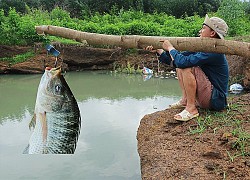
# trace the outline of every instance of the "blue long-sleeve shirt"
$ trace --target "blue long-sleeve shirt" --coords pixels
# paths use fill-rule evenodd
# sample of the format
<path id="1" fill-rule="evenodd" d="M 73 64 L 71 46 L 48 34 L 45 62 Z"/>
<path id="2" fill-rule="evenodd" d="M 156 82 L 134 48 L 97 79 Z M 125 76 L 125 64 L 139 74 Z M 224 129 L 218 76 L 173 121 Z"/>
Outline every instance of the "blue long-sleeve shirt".
<path id="1" fill-rule="evenodd" d="M 210 100 L 212 109 L 219 110 L 226 108 L 227 102 L 226 100 L 228 89 L 229 72 L 228 63 L 224 54 L 213 53 L 195 52 L 180 52 L 174 49 L 169 52 L 163 52 L 160 56 L 159 58 L 160 62 L 165 63 L 170 65 L 172 60 L 170 56 L 170 53 L 173 58 L 174 59 L 173 64 L 176 68 L 186 68 L 198 66 L 201 68 L 210 81 L 213 86 L 211 101 Z"/>

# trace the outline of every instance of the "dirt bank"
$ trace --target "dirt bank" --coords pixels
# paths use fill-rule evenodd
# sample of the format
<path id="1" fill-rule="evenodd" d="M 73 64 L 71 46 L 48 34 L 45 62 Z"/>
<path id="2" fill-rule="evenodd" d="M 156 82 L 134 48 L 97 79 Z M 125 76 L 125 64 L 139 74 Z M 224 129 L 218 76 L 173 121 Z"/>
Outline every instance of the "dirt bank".
<path id="1" fill-rule="evenodd" d="M 127 50 L 123 50 L 119 48 L 110 49 L 98 48 L 94 48 L 76 45 L 65 45 L 54 43 L 55 48 L 61 52 L 58 58 L 58 65 L 62 65 L 66 71 L 73 71 L 96 70 L 112 70 L 115 68 L 126 68 L 128 65 L 137 69 L 138 67 L 143 68 L 143 66 L 154 69 L 158 69 L 158 65 L 155 54 L 150 54 L 146 51 L 141 50 L 137 50 L 133 52 Z M 20 47 L 0 46 L 0 50 L 1 58 L 6 57 L 12 57 L 17 55 L 22 54 L 28 51 L 35 51 L 35 56 L 31 58 L 24 62 L 15 64 L 0 60 L 0 74 L 8 74 L 12 73 L 16 74 L 20 73 L 21 74 L 43 73 L 44 69 L 44 66 L 54 66 L 55 61 L 55 57 L 48 55 L 43 45 L 38 44 L 33 47 Z M 166 71 L 172 70 L 167 66 L 160 64 L 160 69 Z"/>
<path id="2" fill-rule="evenodd" d="M 232 144 L 235 138 L 225 138 L 226 134 L 233 131 L 232 127 L 221 124 L 216 126 L 221 128 L 210 127 L 202 133 L 194 134 L 190 133 L 190 129 L 197 129 L 199 126 L 197 119 L 182 123 L 177 122 L 172 118 L 174 114 L 178 113 L 182 110 L 176 110 L 166 109 L 166 110 L 147 115 L 142 119 L 139 127 L 137 136 L 138 142 L 138 150 L 141 160 L 142 179 L 180 179 L 191 180 L 195 179 L 210 180 L 212 179 L 217 180 L 223 179 L 234 180 L 250 180 L 250 156 L 242 157 L 234 157 L 231 160 L 229 155 L 234 156 L 236 153 L 236 149 L 232 148 Z M 242 124 L 246 132 L 250 133 L 250 94 L 247 94 L 239 98 L 232 99 L 233 102 L 238 102 L 239 105 L 243 105 L 243 108 L 241 112 L 236 111 L 231 119 L 232 121 L 241 120 Z M 201 111 L 201 118 L 206 118 L 207 116 L 206 111 Z M 248 146 L 248 151 L 250 154 L 250 147 Z"/>

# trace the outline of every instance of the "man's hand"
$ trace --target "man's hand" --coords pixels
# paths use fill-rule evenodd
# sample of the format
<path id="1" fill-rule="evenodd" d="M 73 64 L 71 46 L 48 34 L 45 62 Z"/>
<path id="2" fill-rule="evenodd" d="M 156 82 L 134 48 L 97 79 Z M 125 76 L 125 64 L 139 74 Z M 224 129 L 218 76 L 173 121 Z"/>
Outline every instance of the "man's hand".
<path id="1" fill-rule="evenodd" d="M 175 49 L 172 44 L 171 44 L 169 40 L 164 40 L 162 45 L 163 49 L 167 51 L 172 51 L 170 50 Z M 160 42 L 162 42 L 161 40 Z"/>
<path id="2" fill-rule="evenodd" d="M 160 55 L 165 51 L 163 49 L 159 49 L 155 50 L 152 45 L 150 46 L 148 46 L 144 49 L 153 53 L 158 53 Z"/>

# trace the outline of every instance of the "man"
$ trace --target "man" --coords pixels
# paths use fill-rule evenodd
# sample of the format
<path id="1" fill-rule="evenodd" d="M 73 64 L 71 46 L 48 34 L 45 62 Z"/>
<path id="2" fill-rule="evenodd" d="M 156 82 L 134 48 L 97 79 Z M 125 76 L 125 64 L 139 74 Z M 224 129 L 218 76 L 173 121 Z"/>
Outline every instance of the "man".
<path id="1" fill-rule="evenodd" d="M 165 40 L 162 45 L 163 49 L 158 49 L 155 51 L 151 45 L 146 48 L 148 50 L 157 52 L 160 57 L 159 58 L 162 63 L 173 64 L 176 68 L 178 80 L 182 91 L 182 99 L 175 103 L 169 106 L 172 108 L 179 108 L 186 107 L 181 113 L 175 115 L 174 119 L 181 121 L 187 121 L 191 119 L 199 116 L 197 106 L 207 109 L 222 110 L 227 106 L 227 97 L 229 74 L 228 64 L 226 58 L 224 54 L 211 53 L 197 52 L 181 52 L 177 51 L 169 41 Z M 210 18 L 206 15 L 202 28 L 199 32 L 199 36 L 202 37 L 217 38 L 224 39 L 225 36 L 228 30 L 228 27 L 225 21 L 217 17 Z"/>

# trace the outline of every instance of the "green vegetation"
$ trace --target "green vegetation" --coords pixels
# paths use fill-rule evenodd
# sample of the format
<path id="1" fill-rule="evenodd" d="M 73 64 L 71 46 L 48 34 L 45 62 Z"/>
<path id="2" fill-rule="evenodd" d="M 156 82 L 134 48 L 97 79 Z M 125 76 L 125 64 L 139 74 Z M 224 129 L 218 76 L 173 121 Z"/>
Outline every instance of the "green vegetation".
<path id="1" fill-rule="evenodd" d="M 241 84 L 243 82 L 244 76 L 243 74 L 237 74 L 239 75 L 231 76 L 230 74 L 229 79 L 229 83 L 227 84 L 232 84 L 237 83 Z"/>
<path id="2" fill-rule="evenodd" d="M 7 61 L 13 64 L 20 63 L 25 61 L 30 58 L 35 56 L 35 53 L 33 51 L 29 51 L 23 54 L 17 55 L 16 56 L 7 58 L 8 57 L 4 58 L 0 58 L 0 61 Z"/>
<path id="3" fill-rule="evenodd" d="M 9 7 L 16 7 L 17 11 L 25 14 L 28 10 L 27 6 L 34 8 L 40 8 L 48 10 L 49 12 L 53 10 L 54 7 L 59 7 L 69 12 L 71 16 L 79 18 L 83 15 L 92 15 L 96 12 L 103 13 L 109 13 L 116 12 L 121 9 L 126 11 L 130 9 L 146 12 L 146 13 L 163 12 L 179 17 L 186 15 L 190 16 L 196 13 L 202 16 L 204 16 L 206 12 L 215 12 L 218 8 L 222 0 L 108 0 L 110 1 L 102 0 L 79 0 L 75 1 L 69 0 L 54 1 L 48 0 L 0 0 L 0 9 L 4 9 L 6 13 Z"/>
<path id="4" fill-rule="evenodd" d="M 213 130 L 214 133 L 219 133 L 223 132 L 224 133 L 222 138 L 223 140 L 224 141 L 229 143 L 234 151 L 227 152 L 228 156 L 232 162 L 236 157 L 241 156 L 250 156 L 250 136 L 249 132 L 247 132 L 244 125 L 248 122 L 249 122 L 249 117 L 247 117 L 243 116 L 245 110 L 244 110 L 242 105 L 236 103 L 232 103 L 232 99 L 231 102 L 226 110 L 222 112 L 216 112 L 207 110 L 203 110 L 202 115 L 203 113 L 203 115 L 197 118 L 197 125 L 193 127 L 190 127 L 189 130 L 190 134 L 201 134 L 207 130 Z"/>
<path id="5" fill-rule="evenodd" d="M 112 73 L 119 73 L 134 74 L 142 74 L 142 68 L 141 70 L 139 66 L 134 67 L 136 66 L 135 65 L 131 65 L 130 62 L 127 62 L 127 65 L 125 66 L 122 65 L 120 66 L 115 63 L 113 65 L 113 69 Z"/>
<path id="6" fill-rule="evenodd" d="M 250 19 L 249 10 L 249 2 L 242 2 L 238 0 L 222 0 L 207 1 L 195 0 L 197 6 L 190 8 L 191 4 L 196 4 L 192 1 L 188 1 L 182 2 L 182 0 L 172 1 L 166 5 L 163 0 L 153 0 L 150 5 L 153 12 L 149 11 L 149 6 L 146 1 L 139 0 L 126 2 L 118 1 L 112 3 L 112 1 L 108 4 L 98 2 L 94 8 L 89 4 L 90 0 L 85 3 L 81 4 L 82 1 L 77 1 L 83 6 L 79 6 L 79 12 L 74 14 L 69 8 L 74 6 L 68 1 L 64 1 L 56 6 L 53 5 L 54 1 L 27 1 L 27 3 L 22 4 L 24 1 L 19 0 L 11 1 L 0 1 L 0 44 L 9 45 L 30 45 L 36 42 L 42 42 L 46 41 L 46 37 L 37 35 L 34 27 L 38 25 L 51 25 L 60 26 L 82 31 L 97 33 L 119 35 L 148 35 L 153 36 L 192 37 L 197 36 L 204 18 L 205 12 L 210 12 L 209 16 L 219 16 L 225 19 L 229 25 L 229 36 L 249 36 Z M 183 9 L 184 4 L 189 9 L 179 15 L 173 12 L 180 12 L 178 8 Z M 166 8 L 175 4 L 176 11 L 170 12 Z M 62 41 L 62 39 L 58 39 L 53 36 L 52 40 L 57 40 Z M 104 8 L 103 11 L 100 5 Z"/>

